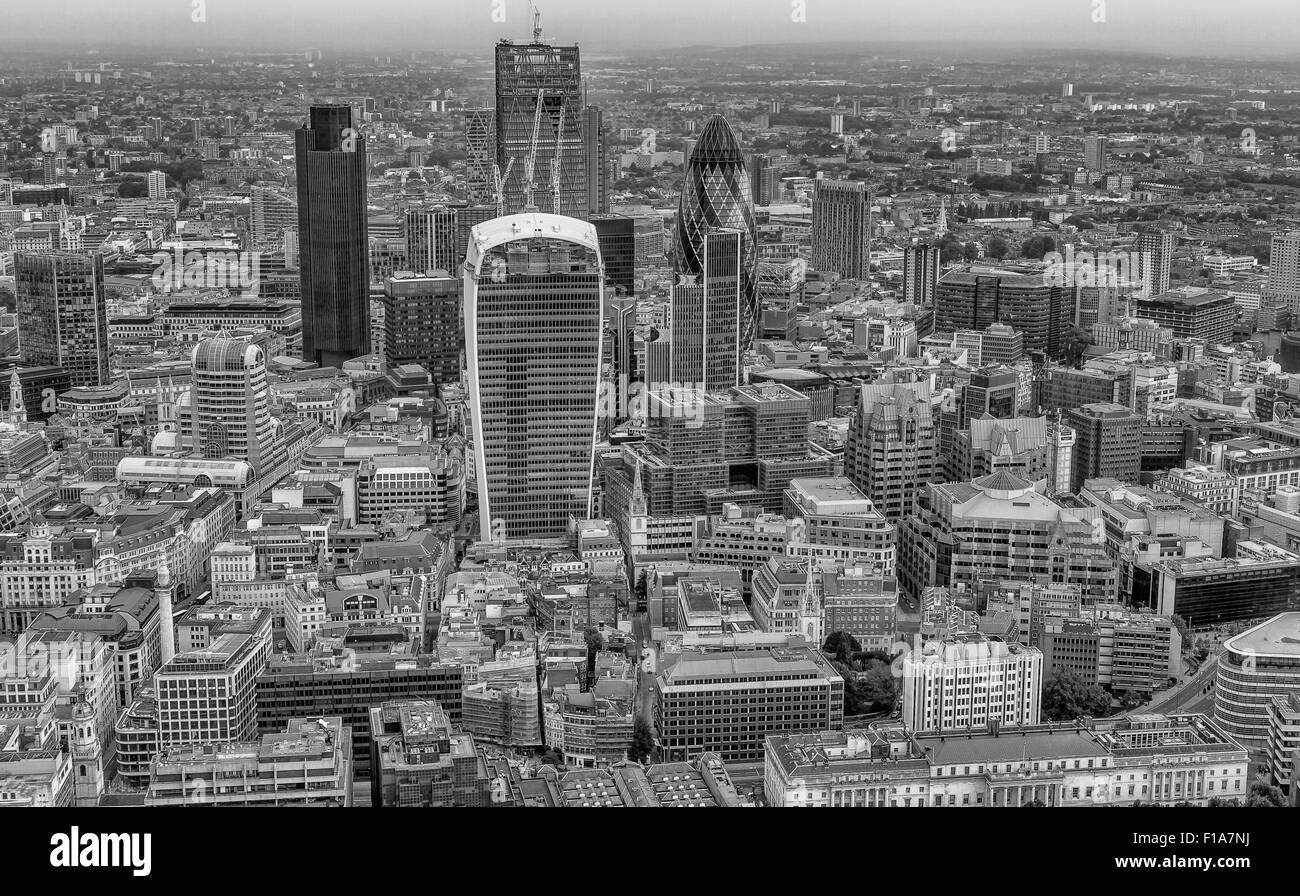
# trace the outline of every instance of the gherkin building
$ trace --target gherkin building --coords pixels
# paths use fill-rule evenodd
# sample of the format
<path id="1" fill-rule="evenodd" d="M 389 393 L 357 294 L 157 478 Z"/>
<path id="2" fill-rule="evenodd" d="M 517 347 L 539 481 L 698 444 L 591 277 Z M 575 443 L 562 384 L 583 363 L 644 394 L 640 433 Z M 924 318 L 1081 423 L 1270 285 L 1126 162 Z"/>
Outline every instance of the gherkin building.
<path id="1" fill-rule="evenodd" d="M 707 233 L 721 229 L 739 230 L 742 234 L 742 268 L 741 307 L 739 312 L 741 352 L 751 344 L 755 336 L 758 317 L 756 282 L 756 230 L 749 182 L 743 157 L 734 133 L 723 116 L 715 115 L 708 120 L 686 164 L 684 183 L 677 216 L 673 262 L 676 273 L 703 276 L 704 238 Z"/>

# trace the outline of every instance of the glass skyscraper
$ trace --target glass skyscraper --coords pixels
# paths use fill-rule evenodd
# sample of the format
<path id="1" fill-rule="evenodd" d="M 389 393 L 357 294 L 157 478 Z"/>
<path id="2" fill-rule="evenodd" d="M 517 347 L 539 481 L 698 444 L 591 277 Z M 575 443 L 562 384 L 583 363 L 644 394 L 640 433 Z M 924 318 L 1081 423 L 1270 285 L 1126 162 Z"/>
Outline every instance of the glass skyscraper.
<path id="1" fill-rule="evenodd" d="M 564 536 L 571 518 L 584 519 L 592 513 L 592 482 L 602 348 L 603 273 L 597 233 L 591 224 L 565 216 L 529 213 L 492 219 L 472 228 L 464 272 L 464 315 L 471 418 L 482 539 L 496 541 Z"/>
<path id="2" fill-rule="evenodd" d="M 68 252 L 31 253 L 18 252 L 13 256 L 20 346 L 24 362 L 31 367 L 47 366 L 60 367 L 66 372 L 70 386 L 97 386 L 109 383 L 107 320 L 105 301 L 103 260 L 100 255 L 89 256 Z"/>
<path id="3" fill-rule="evenodd" d="M 259 472 L 265 470 L 273 453 L 274 427 L 270 411 L 270 398 L 264 349 L 253 340 L 218 336 L 202 340 L 196 345 L 192 355 L 191 424 L 194 452 L 206 458 L 237 458 L 246 460 Z"/>
<path id="4" fill-rule="evenodd" d="M 741 381 L 743 354 L 740 338 L 741 310 L 744 304 L 742 289 L 745 283 L 743 257 L 745 237 L 739 230 L 711 230 L 703 235 L 699 255 L 702 272 L 699 276 L 682 273 L 671 290 L 672 325 L 670 374 L 673 382 L 711 392 L 723 392 Z"/>
<path id="5" fill-rule="evenodd" d="M 366 155 L 364 138 L 355 130 L 351 106 L 311 106 L 309 123 L 295 132 L 303 337 L 303 359 L 324 366 L 340 366 L 347 360 L 370 353 L 368 238 L 366 194 Z"/>
<path id="6" fill-rule="evenodd" d="M 686 164 L 685 179 L 677 216 L 673 262 L 677 274 L 693 276 L 701 283 L 706 273 L 706 235 L 717 230 L 738 230 L 741 239 L 740 252 L 741 283 L 738 293 L 739 306 L 734 315 L 738 322 L 739 346 L 742 354 L 754 339 L 758 313 L 756 294 L 756 229 L 751 198 L 751 189 L 743 157 L 732 129 L 721 115 L 714 115 L 706 124 Z"/>

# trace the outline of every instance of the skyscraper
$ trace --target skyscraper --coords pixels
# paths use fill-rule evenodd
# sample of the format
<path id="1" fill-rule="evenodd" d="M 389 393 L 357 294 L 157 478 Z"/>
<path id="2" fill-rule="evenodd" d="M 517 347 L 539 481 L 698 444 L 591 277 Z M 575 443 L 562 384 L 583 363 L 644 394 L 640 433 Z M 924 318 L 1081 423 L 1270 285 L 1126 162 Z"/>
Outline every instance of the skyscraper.
<path id="1" fill-rule="evenodd" d="M 770 157 L 764 153 L 750 153 L 746 160 L 746 165 L 749 175 L 752 204 L 756 207 L 767 207 L 779 198 L 780 188 L 779 171 L 772 163 Z"/>
<path id="2" fill-rule="evenodd" d="M 615 374 L 617 408 L 615 414 L 618 421 L 626 419 L 629 414 L 626 398 L 628 386 L 640 378 L 635 349 L 635 333 L 637 322 L 637 302 L 634 297 L 611 297 L 608 302 L 606 316 L 611 337 L 611 361 Z"/>
<path id="3" fill-rule="evenodd" d="M 1293 314 L 1300 314 L 1300 231 L 1273 233 L 1271 244 L 1270 265 L 1267 288 L 1270 297 L 1283 301 Z"/>
<path id="4" fill-rule="evenodd" d="M 903 301 L 921 305 L 933 305 L 937 286 L 940 266 L 939 250 L 937 246 L 929 243 L 918 243 L 904 248 L 903 285 Z"/>
<path id="5" fill-rule="evenodd" d="M 108 383 L 108 344 L 102 256 L 86 256 L 67 252 L 35 253 L 18 252 L 13 256 L 20 346 L 24 362 L 29 366 L 57 366 L 66 371 L 71 386 L 96 386 Z"/>
<path id="6" fill-rule="evenodd" d="M 1170 231 L 1151 229 L 1140 234 L 1137 243 L 1137 248 L 1141 259 L 1142 275 L 1139 296 L 1143 298 L 1161 295 L 1169 290 L 1171 262 L 1175 244 L 1175 234 Z"/>
<path id="7" fill-rule="evenodd" d="M 159 198 L 165 198 L 167 193 L 166 182 L 166 173 L 160 170 L 150 171 L 147 177 L 147 182 L 148 198 L 152 199 Z"/>
<path id="8" fill-rule="evenodd" d="M 588 518 L 592 511 L 592 483 L 602 347 L 603 278 L 598 238 L 593 225 L 565 216 L 529 213 L 492 219 L 473 228 L 464 271 L 464 316 L 471 417 L 482 539 L 487 540 L 563 536 L 572 518 Z"/>
<path id="9" fill-rule="evenodd" d="M 812 204 L 811 243 L 812 265 L 820 271 L 833 271 L 848 279 L 864 279 L 869 273 L 870 231 L 870 199 L 865 182 L 847 181 L 815 180 Z"/>
<path id="10" fill-rule="evenodd" d="M 457 383 L 460 377 L 461 317 L 460 305 L 461 281 L 445 269 L 414 275 L 403 273 L 384 280 L 384 359 L 389 368 L 405 364 L 418 364 L 428 370 L 434 383 Z"/>
<path id="11" fill-rule="evenodd" d="M 309 123 L 295 132 L 304 360 L 324 366 L 341 366 L 344 361 L 371 352 L 368 295 L 368 250 L 365 139 L 355 130 L 350 106 L 312 106 Z"/>
<path id="12" fill-rule="evenodd" d="M 589 214 L 586 149 L 578 46 L 556 46 L 540 43 L 540 31 L 536 29 L 533 43 L 517 45 L 505 40 L 497 44 L 495 60 L 496 88 L 496 160 L 503 175 L 509 169 L 504 186 L 504 214 L 509 215 L 524 211 L 527 205 L 527 167 L 534 131 L 537 135 L 532 197 L 536 209 L 584 219 Z M 555 209 L 552 188 L 552 162 L 559 157 L 560 205 Z"/>
<path id="13" fill-rule="evenodd" d="M 1084 136 L 1084 167 L 1090 171 L 1105 171 L 1108 163 L 1108 142 L 1105 136 Z"/>
<path id="14" fill-rule="evenodd" d="M 406 244 L 406 257 L 408 268 L 416 273 L 425 273 L 435 270 L 454 272 L 463 258 L 457 251 L 457 209 L 449 206 L 411 209 L 407 211 L 403 222 Z"/>
<path id="15" fill-rule="evenodd" d="M 495 113 L 493 109 L 476 108 L 466 110 L 466 177 L 467 199 L 472 204 L 485 204 L 495 201 L 492 167 L 496 155 L 495 136 Z"/>
<path id="16" fill-rule="evenodd" d="M 704 276 L 705 234 L 718 229 L 736 230 L 741 234 L 741 282 L 739 292 L 739 344 L 742 354 L 754 340 L 758 315 L 756 281 L 756 228 L 750 196 L 750 185 L 743 158 L 731 127 L 721 115 L 714 115 L 706 124 L 687 162 L 682 192 L 677 215 L 673 256 L 674 268 L 679 275 Z"/>
<path id="17" fill-rule="evenodd" d="M 608 214 L 594 214 L 589 219 L 595 228 L 598 236 L 607 285 L 623 290 L 623 295 L 632 296 L 635 291 L 635 248 L 636 244 L 635 219 L 624 215 Z"/>
<path id="18" fill-rule="evenodd" d="M 743 351 L 740 337 L 742 290 L 745 283 L 743 263 L 744 234 L 736 230 L 714 230 L 703 234 L 699 255 L 700 275 L 681 274 L 671 289 L 670 381 L 710 392 L 722 391 L 739 384 L 742 377 Z"/>
<path id="19" fill-rule="evenodd" d="M 265 350 L 252 340 L 218 336 L 202 340 L 195 347 L 193 353 L 191 420 L 190 424 L 196 454 L 206 458 L 232 457 L 247 460 L 257 472 L 263 469 L 273 442 L 273 423 L 270 413 Z"/>
<path id="20" fill-rule="evenodd" d="M 603 115 L 600 109 L 593 105 L 588 105 L 584 111 L 583 139 L 585 144 L 586 180 L 588 199 L 588 215 L 608 212 L 608 187 L 606 181 L 604 168 L 605 150 Z"/>

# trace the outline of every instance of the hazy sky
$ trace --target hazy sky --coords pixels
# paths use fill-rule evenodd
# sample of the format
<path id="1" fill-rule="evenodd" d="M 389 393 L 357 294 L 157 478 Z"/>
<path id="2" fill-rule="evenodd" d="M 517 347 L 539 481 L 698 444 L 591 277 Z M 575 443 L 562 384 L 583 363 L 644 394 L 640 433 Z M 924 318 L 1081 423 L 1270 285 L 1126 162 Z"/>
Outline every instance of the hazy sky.
<path id="1" fill-rule="evenodd" d="M 601 46 L 775 43 L 826 41 L 1008 40 L 1058 43 L 1103 49 L 1211 52 L 1258 41 L 1271 49 L 1300 48 L 1299 0 L 898 0 L 538 0 L 547 39 L 577 42 L 598 50 Z M 168 43 L 180 50 L 193 47 L 346 46 L 367 51 L 387 46 L 395 50 L 489 48 L 498 37 L 524 38 L 530 32 L 526 0 L 44 0 L 37 2 L 6 0 L 0 41 L 82 41 L 101 50 L 122 41 Z"/>

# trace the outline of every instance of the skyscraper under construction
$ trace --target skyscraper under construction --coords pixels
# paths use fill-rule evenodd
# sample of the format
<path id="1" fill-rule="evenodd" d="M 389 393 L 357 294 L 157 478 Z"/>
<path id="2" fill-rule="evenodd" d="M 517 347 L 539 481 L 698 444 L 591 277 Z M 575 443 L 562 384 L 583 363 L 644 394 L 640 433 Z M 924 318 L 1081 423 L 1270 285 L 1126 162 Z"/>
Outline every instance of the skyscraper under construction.
<path id="1" fill-rule="evenodd" d="M 496 162 L 504 177 L 504 215 L 522 212 L 531 204 L 538 210 L 584 219 L 590 214 L 587 166 L 579 52 L 578 46 L 555 46 L 541 42 L 540 26 L 534 28 L 532 43 L 516 44 L 505 39 L 497 44 L 495 58 L 496 92 Z M 558 208 L 552 184 L 557 177 L 559 182 Z"/>

